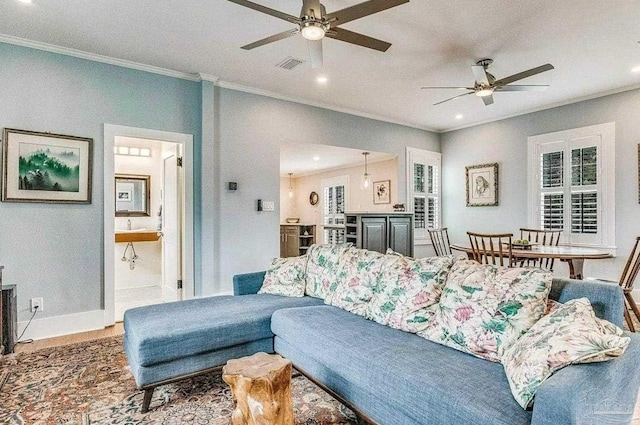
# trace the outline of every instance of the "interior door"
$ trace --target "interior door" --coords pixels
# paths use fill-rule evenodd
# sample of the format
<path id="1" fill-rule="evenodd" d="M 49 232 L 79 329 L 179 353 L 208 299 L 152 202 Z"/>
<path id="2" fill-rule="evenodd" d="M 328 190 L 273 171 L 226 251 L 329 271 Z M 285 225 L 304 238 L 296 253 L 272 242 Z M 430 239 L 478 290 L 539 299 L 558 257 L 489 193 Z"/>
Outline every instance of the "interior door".
<path id="1" fill-rule="evenodd" d="M 163 282 L 163 301 L 169 301 L 182 300 L 182 233 L 182 168 L 179 164 L 181 145 L 175 144 L 163 151 L 162 213 L 162 230 Z"/>

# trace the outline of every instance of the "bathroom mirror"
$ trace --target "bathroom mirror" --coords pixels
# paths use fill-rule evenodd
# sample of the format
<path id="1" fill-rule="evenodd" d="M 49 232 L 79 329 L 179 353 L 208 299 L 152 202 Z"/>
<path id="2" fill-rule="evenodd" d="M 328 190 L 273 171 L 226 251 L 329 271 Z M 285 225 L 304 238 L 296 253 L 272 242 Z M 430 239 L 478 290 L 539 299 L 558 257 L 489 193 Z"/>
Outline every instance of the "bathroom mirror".
<path id="1" fill-rule="evenodd" d="M 115 217 L 150 216 L 150 175 L 134 175 L 116 174 L 115 179 Z"/>

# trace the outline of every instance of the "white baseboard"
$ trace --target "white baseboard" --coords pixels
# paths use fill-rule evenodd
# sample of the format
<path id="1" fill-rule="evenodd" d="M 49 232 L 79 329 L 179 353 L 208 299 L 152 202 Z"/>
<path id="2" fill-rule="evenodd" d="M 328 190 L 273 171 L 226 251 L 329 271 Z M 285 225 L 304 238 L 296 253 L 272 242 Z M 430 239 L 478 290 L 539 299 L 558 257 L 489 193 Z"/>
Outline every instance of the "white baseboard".
<path id="1" fill-rule="evenodd" d="M 60 316 L 56 316 L 39 319 L 34 318 L 22 338 L 22 340 L 31 339 L 36 340 L 100 329 L 104 329 L 105 311 L 103 310 L 92 311 Z M 18 336 L 21 334 L 27 325 L 28 321 L 22 321 L 18 323 Z"/>

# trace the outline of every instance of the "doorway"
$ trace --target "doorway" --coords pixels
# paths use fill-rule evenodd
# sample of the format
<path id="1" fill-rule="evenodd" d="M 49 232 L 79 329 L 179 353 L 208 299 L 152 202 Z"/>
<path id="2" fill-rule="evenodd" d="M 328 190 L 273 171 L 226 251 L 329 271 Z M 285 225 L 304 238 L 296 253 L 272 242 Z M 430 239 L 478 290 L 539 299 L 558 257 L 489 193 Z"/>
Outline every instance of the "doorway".
<path id="1" fill-rule="evenodd" d="M 105 181 L 104 206 L 104 265 L 104 297 L 105 327 L 121 320 L 125 309 L 193 297 L 193 217 L 191 196 L 193 192 L 192 135 L 110 125 L 106 124 L 104 141 Z M 137 180 L 148 182 L 146 194 L 129 182 Z M 139 210 L 141 204 L 146 207 Z"/>

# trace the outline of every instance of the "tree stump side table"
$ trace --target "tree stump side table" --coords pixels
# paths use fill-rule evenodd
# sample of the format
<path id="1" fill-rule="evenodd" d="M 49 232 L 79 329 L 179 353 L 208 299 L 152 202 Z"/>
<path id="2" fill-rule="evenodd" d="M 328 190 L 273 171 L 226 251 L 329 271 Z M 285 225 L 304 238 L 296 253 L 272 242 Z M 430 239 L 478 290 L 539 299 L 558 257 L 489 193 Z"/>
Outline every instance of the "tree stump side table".
<path id="1" fill-rule="evenodd" d="M 263 352 L 259 352 L 251 356 L 229 360 L 223 368 L 223 380 L 230 386 L 235 404 L 235 408 L 232 414 L 231 425 L 294 425 L 291 385 L 292 366 L 291 361 L 283 358 L 279 355 L 271 355 Z"/>

